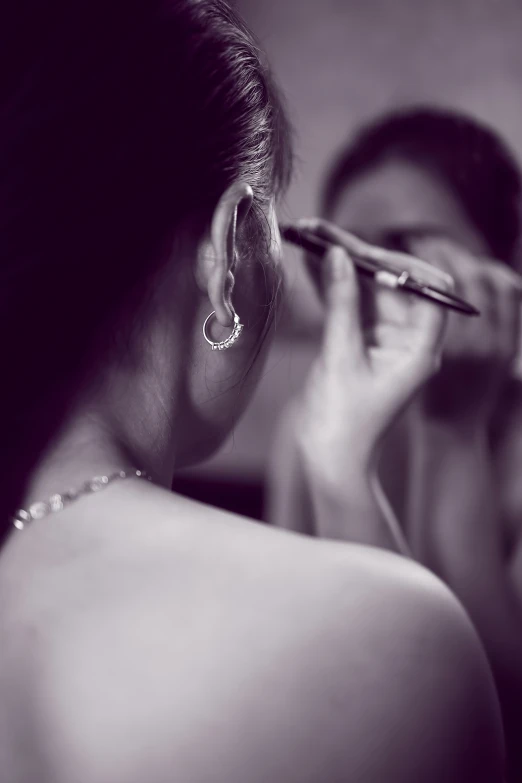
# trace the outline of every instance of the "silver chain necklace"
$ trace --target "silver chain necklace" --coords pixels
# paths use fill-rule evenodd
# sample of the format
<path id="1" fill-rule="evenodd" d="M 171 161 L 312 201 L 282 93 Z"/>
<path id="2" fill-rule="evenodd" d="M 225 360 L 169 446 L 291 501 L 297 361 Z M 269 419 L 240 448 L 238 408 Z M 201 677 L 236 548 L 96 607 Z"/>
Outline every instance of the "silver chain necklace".
<path id="1" fill-rule="evenodd" d="M 34 520 L 42 519 L 50 514 L 61 510 L 84 495 L 100 491 L 116 480 L 136 477 L 151 481 L 151 477 L 143 470 L 126 471 L 122 470 L 111 474 L 95 476 L 87 481 L 78 489 L 70 489 L 65 493 L 51 495 L 48 500 L 35 502 L 26 509 L 18 509 L 11 520 L 16 529 L 21 530 Z"/>

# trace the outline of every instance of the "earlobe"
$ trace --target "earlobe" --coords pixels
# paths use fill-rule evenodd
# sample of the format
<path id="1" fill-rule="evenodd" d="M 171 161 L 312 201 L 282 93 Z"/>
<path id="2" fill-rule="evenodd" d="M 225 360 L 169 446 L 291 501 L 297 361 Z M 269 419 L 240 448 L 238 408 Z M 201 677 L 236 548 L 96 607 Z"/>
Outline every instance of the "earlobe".
<path id="1" fill-rule="evenodd" d="M 206 319 L 203 325 L 203 335 L 207 343 L 211 346 L 212 350 L 225 350 L 233 345 L 239 338 L 244 327 L 243 326 L 237 313 L 234 314 L 234 325 L 231 333 L 228 337 L 221 341 L 214 341 L 209 335 L 207 331 L 208 326 L 212 319 L 216 315 L 213 311 Z"/>

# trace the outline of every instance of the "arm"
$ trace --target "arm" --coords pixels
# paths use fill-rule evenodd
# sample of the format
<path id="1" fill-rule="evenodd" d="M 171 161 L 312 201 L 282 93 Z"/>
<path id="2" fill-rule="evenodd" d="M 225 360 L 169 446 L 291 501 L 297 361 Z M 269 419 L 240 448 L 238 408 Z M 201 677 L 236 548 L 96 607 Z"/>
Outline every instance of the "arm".
<path id="1" fill-rule="evenodd" d="M 505 558 L 499 494 L 495 484 L 487 438 L 484 429 L 469 424 L 461 426 L 456 422 L 435 421 L 425 417 L 418 417 L 410 480 L 410 542 L 415 555 L 448 585 L 466 608 L 484 644 L 497 685 L 504 719 L 509 758 L 515 780 L 522 770 L 522 751 L 518 729 L 522 724 L 522 613 L 516 599 Z"/>
<path id="2" fill-rule="evenodd" d="M 380 547 L 409 557 L 409 549 L 400 527 L 382 490 L 374 469 L 361 466 L 347 477 L 342 485 L 330 483 L 318 473 L 316 467 L 304 459 L 304 472 L 308 475 L 309 487 L 315 521 L 314 534 L 320 537 Z"/>
<path id="3" fill-rule="evenodd" d="M 298 416 L 295 404 L 290 404 L 281 418 L 269 463 L 268 476 L 268 518 L 273 525 L 311 535 L 379 547 L 403 554 L 408 555 L 408 547 L 397 522 L 381 488 L 375 471 L 354 466 L 350 476 L 346 474 L 342 483 L 333 484 L 322 478 L 314 465 L 303 454 L 298 445 Z"/>
<path id="4" fill-rule="evenodd" d="M 521 278 L 506 266 L 490 259 L 478 259 L 452 241 L 425 237 L 412 242 L 413 251 L 452 274 L 462 295 L 477 306 L 481 314 L 479 318 L 450 317 L 441 371 L 426 384 L 416 403 L 410 479 L 409 539 L 415 554 L 444 580 L 462 602 L 472 619 L 486 649 L 495 677 L 501 701 L 511 767 L 516 781 L 522 772 L 522 753 L 519 732 L 522 722 L 522 615 L 509 573 L 505 543 L 505 514 L 500 486 L 491 455 L 490 434 L 496 411 L 503 405 L 503 396 L 517 351 L 519 335 Z"/>
<path id="5" fill-rule="evenodd" d="M 516 596 L 522 613 L 522 484 L 520 477 L 522 462 L 522 385 L 519 380 L 512 380 L 498 409 L 493 444 L 493 465 L 502 507 L 502 518 L 505 528 L 505 552 L 507 573 Z"/>
<path id="6" fill-rule="evenodd" d="M 276 435 L 273 442 L 267 468 L 267 521 L 274 526 L 309 535 L 315 535 L 315 523 L 309 486 L 298 450 L 294 428 L 294 403 L 290 403 L 279 418 L 276 429 Z"/>
<path id="7" fill-rule="evenodd" d="M 439 360 L 446 315 L 442 309 L 415 297 L 407 297 L 377 281 L 373 289 L 373 327 L 363 331 L 360 309 L 359 287 L 353 266 L 340 246 L 333 248 L 325 259 L 321 288 L 326 307 L 322 345 L 299 399 L 285 416 L 271 470 L 272 487 L 271 518 L 276 525 L 296 530 L 307 530 L 318 536 L 372 545 L 407 554 L 407 548 L 396 520 L 377 480 L 377 451 L 385 432 L 403 409 L 414 392 L 434 372 Z M 447 277 L 417 259 L 404 260 L 409 272 L 417 273 L 443 287 L 447 286 Z M 304 222 L 325 233 L 334 244 L 350 248 L 351 236 L 331 224 L 315 220 Z M 304 502 L 307 506 L 306 517 L 313 516 L 314 525 L 305 526 L 297 517 Z"/>

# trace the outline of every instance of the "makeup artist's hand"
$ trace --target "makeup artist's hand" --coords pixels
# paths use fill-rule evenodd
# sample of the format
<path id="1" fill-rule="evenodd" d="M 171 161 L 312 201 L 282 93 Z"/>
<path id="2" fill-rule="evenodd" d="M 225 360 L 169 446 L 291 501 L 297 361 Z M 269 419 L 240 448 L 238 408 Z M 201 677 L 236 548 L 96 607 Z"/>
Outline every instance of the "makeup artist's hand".
<path id="1" fill-rule="evenodd" d="M 361 327 L 359 285 L 352 263 L 343 247 L 334 247 L 325 259 L 321 289 L 326 308 L 324 332 L 322 347 L 309 376 L 297 408 L 296 436 L 309 466 L 324 479 L 339 486 L 368 472 L 383 434 L 420 386 L 438 369 L 446 315 L 446 310 L 425 300 L 374 283 L 375 317 L 373 328 L 365 330 Z M 428 282 L 448 290 L 451 284 L 447 275 L 414 258 L 397 269 L 419 274 Z M 351 247 L 351 235 L 321 220 L 321 232 L 340 245 Z"/>
<path id="2" fill-rule="evenodd" d="M 449 317 L 440 371 L 427 383 L 423 396 L 423 411 L 432 417 L 467 426 L 486 425 L 495 408 L 504 385 L 512 371 L 512 366 L 518 350 L 520 329 L 520 309 L 522 305 L 522 279 L 504 264 L 484 258 L 478 258 L 452 240 L 438 237 L 416 237 L 407 241 L 412 253 L 448 272 L 455 280 L 457 294 L 475 305 L 482 312 L 479 317 L 468 318 L 451 313 Z"/>

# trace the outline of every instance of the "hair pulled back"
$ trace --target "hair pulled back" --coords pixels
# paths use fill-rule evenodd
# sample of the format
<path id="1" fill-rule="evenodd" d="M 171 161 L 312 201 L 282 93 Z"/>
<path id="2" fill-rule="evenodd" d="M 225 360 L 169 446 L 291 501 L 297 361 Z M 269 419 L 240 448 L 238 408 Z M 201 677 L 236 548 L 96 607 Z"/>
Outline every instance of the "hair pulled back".
<path id="1" fill-rule="evenodd" d="M 0 15 L 0 327 L 3 376 L 0 386 L 0 474 L 3 520 L 19 502 L 25 478 L 60 425 L 78 387 L 78 379 L 93 370 L 86 364 L 95 336 L 110 331 L 132 293 L 143 290 L 161 263 L 165 242 L 188 229 L 196 239 L 208 228 L 213 209 L 221 193 L 237 178 L 251 184 L 255 198 L 244 236 L 251 245 L 267 237 L 261 210 L 289 178 L 289 131 L 278 95 L 254 37 L 224 0 L 101 0 L 19 0 L 2 4 Z"/>

